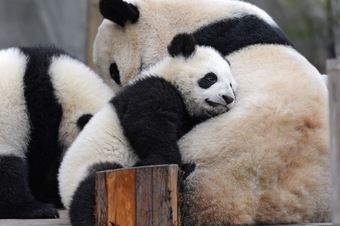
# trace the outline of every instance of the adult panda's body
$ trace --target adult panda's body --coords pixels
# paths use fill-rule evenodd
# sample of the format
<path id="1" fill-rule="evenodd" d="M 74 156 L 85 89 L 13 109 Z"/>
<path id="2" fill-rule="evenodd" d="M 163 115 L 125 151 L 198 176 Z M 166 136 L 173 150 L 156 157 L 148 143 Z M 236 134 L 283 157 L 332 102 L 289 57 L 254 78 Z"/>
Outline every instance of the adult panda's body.
<path id="1" fill-rule="evenodd" d="M 98 112 L 80 134 L 67 152 L 60 168 L 59 178 L 60 184 L 60 192 L 64 205 L 70 209 L 70 217 L 73 225 L 94 225 L 94 208 L 95 204 L 94 189 L 94 171 L 139 165 L 164 164 L 182 164 L 181 157 L 177 143 L 180 138 L 197 124 L 208 118 L 221 114 L 227 111 L 234 105 L 235 93 L 237 86 L 232 76 L 228 62 L 216 51 L 210 47 L 197 46 L 192 36 L 182 34 L 176 36 L 168 48 L 171 56 L 165 57 L 162 61 L 142 72 L 138 79 L 117 94 L 108 105 Z"/>
<path id="2" fill-rule="evenodd" d="M 96 111 L 113 96 L 113 92 L 86 66 L 57 48 L 51 47 L 25 47 L 0 50 L 0 178 L 1 182 L 0 191 L 0 218 L 53 218 L 58 217 L 58 213 L 51 203 L 61 208 L 61 201 L 58 193 L 57 174 L 63 152 L 71 143 L 82 128 Z"/>
<path id="3" fill-rule="evenodd" d="M 179 145 L 183 163 L 191 164 L 191 174 L 183 181 L 182 212 L 181 222 L 185 225 L 272 224 L 318 222 L 330 221 L 331 210 L 330 199 L 328 108 L 327 90 L 322 81 L 320 74 L 293 46 L 269 15 L 254 5 L 240 1 L 214 0 L 136 0 L 132 1 L 114 0 L 102 0 L 100 6 L 101 12 L 105 19 L 98 31 L 94 46 L 94 60 L 105 81 L 115 90 L 123 87 L 143 69 L 156 62 L 165 55 L 167 43 L 178 33 L 185 32 L 193 34 L 199 44 L 210 45 L 220 52 L 231 62 L 233 75 L 238 84 L 238 92 L 237 101 L 232 111 L 201 123 L 179 140 Z"/>

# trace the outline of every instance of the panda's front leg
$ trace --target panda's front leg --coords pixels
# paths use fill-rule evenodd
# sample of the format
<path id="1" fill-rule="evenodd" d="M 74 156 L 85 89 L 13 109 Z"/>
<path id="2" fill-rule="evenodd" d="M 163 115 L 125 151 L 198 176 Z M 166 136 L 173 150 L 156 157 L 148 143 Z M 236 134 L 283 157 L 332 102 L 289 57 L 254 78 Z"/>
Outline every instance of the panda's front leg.
<path id="1" fill-rule="evenodd" d="M 0 158 L 0 179 L 1 183 L 0 190 L 0 219 L 17 218 L 21 219 L 42 218 L 58 218 L 59 216 L 58 212 L 53 205 L 44 203 L 39 201 L 35 200 L 28 185 L 27 164 L 24 158 L 12 155 L 2 155 Z"/>
<path id="2" fill-rule="evenodd" d="M 133 120 L 126 120 L 122 123 L 124 128 L 125 134 L 130 142 L 131 146 L 138 156 L 140 160 L 136 164 L 136 166 L 150 165 L 171 164 L 176 164 L 181 165 L 181 157 L 177 143 L 178 137 L 178 127 L 179 122 L 174 119 L 170 120 L 160 114 L 159 114 L 151 118 L 137 118 L 137 117 Z"/>

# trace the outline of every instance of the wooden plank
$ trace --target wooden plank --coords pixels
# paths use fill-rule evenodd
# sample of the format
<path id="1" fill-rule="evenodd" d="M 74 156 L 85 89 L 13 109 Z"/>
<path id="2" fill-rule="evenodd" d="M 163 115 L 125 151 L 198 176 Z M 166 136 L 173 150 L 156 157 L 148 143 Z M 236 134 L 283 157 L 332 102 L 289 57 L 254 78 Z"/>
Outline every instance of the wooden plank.
<path id="1" fill-rule="evenodd" d="M 0 220 L 0 226 L 47 226 L 71 226 L 71 224 L 68 218 L 67 211 L 65 210 L 59 210 L 59 212 L 60 218 L 56 219 L 6 219 Z"/>
<path id="2" fill-rule="evenodd" d="M 99 11 L 99 0 L 88 0 L 88 25 L 87 30 L 86 51 L 86 63 L 91 69 L 96 70 L 95 66 L 93 62 L 93 45 L 95 37 L 97 33 L 98 28 L 101 23 L 103 19 L 103 18 Z"/>
<path id="3" fill-rule="evenodd" d="M 106 222 L 101 225 L 101 226 L 105 226 L 107 221 L 107 200 L 105 195 L 103 195 L 107 193 L 106 187 L 107 189 L 106 182 L 106 174 L 105 173 L 99 174 L 98 174 L 96 178 L 96 184 L 95 191 L 101 191 L 100 193 L 96 193 L 96 202 L 100 208 L 97 208 L 96 211 L 96 217 L 99 218 L 99 222 Z"/>
<path id="4" fill-rule="evenodd" d="M 138 203 L 142 203 L 144 205 L 137 205 L 136 208 L 136 219 L 138 219 L 140 224 L 143 225 L 148 226 L 152 226 L 152 222 L 148 219 L 153 219 L 153 208 L 152 210 L 153 204 L 152 200 L 153 194 L 153 185 L 152 187 L 153 179 L 152 181 L 153 176 L 153 172 L 152 168 L 149 167 L 139 171 L 138 170 L 136 180 L 136 184 L 143 184 L 146 186 L 137 186 L 136 191 L 138 195 L 136 198 L 136 202 Z"/>
<path id="5" fill-rule="evenodd" d="M 135 226 L 174 226 L 179 225 L 179 212 L 177 196 L 178 196 L 178 165 L 163 165 L 161 166 L 153 166 L 130 168 L 97 172 L 96 179 L 96 200 L 99 200 L 96 205 L 96 224 L 101 226 L 105 225 L 110 226 L 114 225 Z M 107 184 L 105 188 L 102 187 L 103 184 Z M 101 216 L 106 212 L 106 217 Z"/>
<path id="6" fill-rule="evenodd" d="M 329 77 L 328 86 L 329 90 L 330 112 L 330 150 L 332 181 L 332 204 L 333 208 L 332 219 L 332 223 L 336 225 L 340 225 L 340 138 L 340 77 L 340 58 L 336 60 L 327 60 L 327 73 Z"/>

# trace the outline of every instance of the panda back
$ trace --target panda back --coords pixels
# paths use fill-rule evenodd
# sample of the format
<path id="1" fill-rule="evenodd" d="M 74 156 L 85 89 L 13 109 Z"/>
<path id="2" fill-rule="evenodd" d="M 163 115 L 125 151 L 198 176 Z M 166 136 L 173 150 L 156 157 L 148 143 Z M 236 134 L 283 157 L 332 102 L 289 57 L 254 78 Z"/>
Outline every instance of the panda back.
<path id="1" fill-rule="evenodd" d="M 65 53 L 57 48 L 51 47 L 23 47 L 19 49 L 26 55 L 28 59 L 25 74 L 23 80 L 25 101 L 26 99 L 27 110 L 29 117 L 32 130 L 31 136 L 31 140 L 35 141 L 39 137 L 41 142 L 42 135 L 49 131 L 48 139 L 44 141 L 48 142 L 49 138 L 54 143 L 58 143 L 58 132 L 62 114 L 62 107 L 55 97 L 55 89 L 51 80 L 49 70 L 53 57 L 57 57 Z M 40 141 L 35 143 L 39 146 Z"/>
<path id="2" fill-rule="evenodd" d="M 14 155 L 20 157 L 25 156 L 23 151 L 29 138 L 29 121 L 27 113 L 25 97 L 24 98 L 23 79 L 25 74 L 27 62 L 28 61 L 27 56 L 22 53 L 18 48 L 12 48 L 8 49 L 0 50 L 0 116 L 0 155 Z"/>
<path id="3" fill-rule="evenodd" d="M 13 147 L 14 153 L 19 151 L 22 155 L 28 143 L 28 148 L 27 153 L 31 150 L 43 150 L 51 144 L 58 144 L 58 129 L 62 113 L 62 109 L 54 95 L 54 89 L 48 73 L 51 57 L 62 54 L 60 50 L 53 48 L 38 47 L 34 48 L 27 48 L 12 48 L 1 51 L 1 57 L 5 58 L 1 64 L 1 82 L 2 86 L 1 110 L 6 117 L 2 117 L 2 133 L 3 139 L 7 138 L 6 133 L 11 135 L 19 133 L 18 138 L 11 138 L 2 142 Z M 11 140 L 18 141 L 20 148 L 12 144 Z M 4 132 L 6 127 L 10 127 L 7 133 Z"/>

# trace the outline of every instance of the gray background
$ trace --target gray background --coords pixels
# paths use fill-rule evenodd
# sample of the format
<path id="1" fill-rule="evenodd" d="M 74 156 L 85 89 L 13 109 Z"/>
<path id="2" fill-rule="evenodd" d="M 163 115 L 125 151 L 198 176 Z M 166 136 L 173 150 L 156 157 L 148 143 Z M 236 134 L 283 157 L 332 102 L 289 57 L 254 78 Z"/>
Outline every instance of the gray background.
<path id="1" fill-rule="evenodd" d="M 85 0 L 0 0 L 0 48 L 15 46 L 47 44 L 53 44 L 64 49 L 79 59 L 85 61 L 87 22 L 87 16 L 88 2 Z"/>

